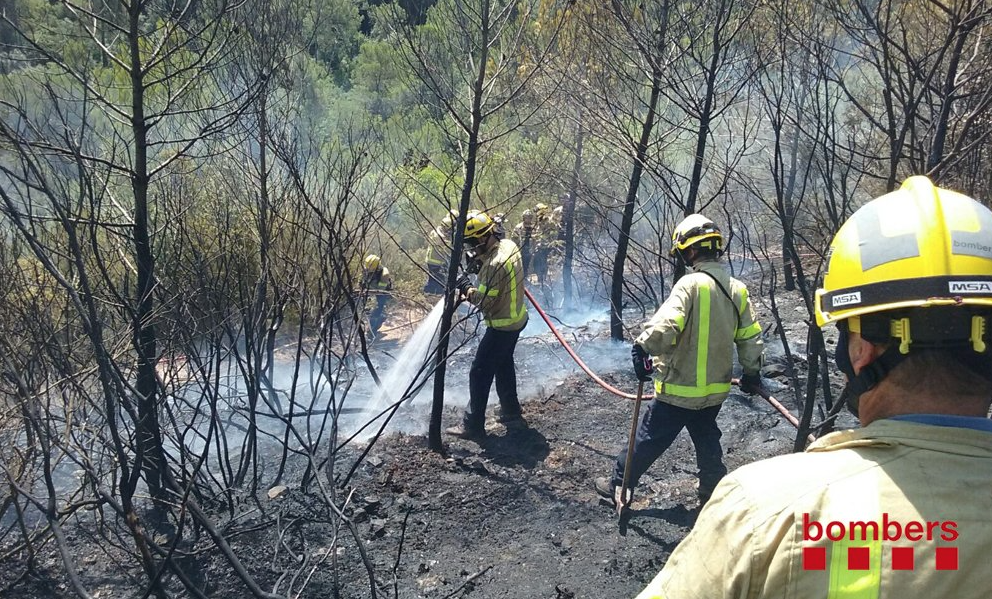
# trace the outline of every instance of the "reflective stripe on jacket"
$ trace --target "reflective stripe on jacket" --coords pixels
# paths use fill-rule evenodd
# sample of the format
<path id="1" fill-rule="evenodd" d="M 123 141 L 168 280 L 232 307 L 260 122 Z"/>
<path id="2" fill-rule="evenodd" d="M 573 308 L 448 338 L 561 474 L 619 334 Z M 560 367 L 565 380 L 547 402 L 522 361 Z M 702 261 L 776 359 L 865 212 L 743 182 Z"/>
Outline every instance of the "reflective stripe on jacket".
<path id="1" fill-rule="evenodd" d="M 363 282 L 363 287 L 373 292 L 384 292 L 392 289 L 392 277 L 387 268 L 381 266 L 379 270 L 366 272 Z"/>
<path id="2" fill-rule="evenodd" d="M 636 599 L 810 599 L 906 599 L 916 597 L 986 599 L 992 591 L 992 569 L 988 568 L 992 547 L 992 432 L 887 419 L 876 421 L 861 429 L 832 433 L 816 441 L 805 453 L 784 455 L 743 466 L 723 479 L 703 509 L 689 535 L 676 548 L 662 570 Z"/>
<path id="3" fill-rule="evenodd" d="M 479 285 L 470 294 L 468 298 L 470 302 L 478 306 L 484 315 L 487 326 L 498 330 L 515 331 L 524 327 L 528 316 L 525 302 L 522 258 L 517 245 L 509 239 L 502 239 L 480 258 L 481 266 L 478 276 Z"/>
<path id="4" fill-rule="evenodd" d="M 444 241 L 436 231 L 432 231 L 428 238 L 428 243 L 425 258 L 425 263 L 429 266 L 447 265 L 449 252 L 447 247 Z"/>
<path id="5" fill-rule="evenodd" d="M 706 261 L 693 266 L 693 272 L 682 277 L 674 286 L 669 297 L 648 322 L 645 329 L 635 342 L 653 356 L 656 398 L 669 404 L 691 409 L 700 409 L 720 404 L 729 394 L 733 363 L 733 345 L 737 345 L 738 357 L 745 373 L 757 375 L 761 366 L 763 345 L 760 337 L 761 327 L 754 317 L 746 286 L 730 276 L 719 262 Z M 714 280 L 731 296 L 726 296 Z"/>

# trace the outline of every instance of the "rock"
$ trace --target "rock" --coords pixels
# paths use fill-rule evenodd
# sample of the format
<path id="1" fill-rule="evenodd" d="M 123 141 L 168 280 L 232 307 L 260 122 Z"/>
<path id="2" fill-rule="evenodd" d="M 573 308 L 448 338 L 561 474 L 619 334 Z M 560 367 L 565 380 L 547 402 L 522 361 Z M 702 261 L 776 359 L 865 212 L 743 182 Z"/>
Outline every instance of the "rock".
<path id="1" fill-rule="evenodd" d="M 354 522 L 361 522 L 367 520 L 369 516 L 368 512 L 362 508 L 357 508 L 352 512 L 351 519 Z"/>
<path id="2" fill-rule="evenodd" d="M 765 378 L 771 378 L 786 375 L 786 370 L 784 364 L 770 363 L 762 367 L 760 371 L 761 376 Z"/>
<path id="3" fill-rule="evenodd" d="M 490 472 L 483 459 L 475 458 L 469 458 L 464 460 L 463 466 L 467 469 L 482 474 L 488 475 Z"/>
<path id="4" fill-rule="evenodd" d="M 368 513 L 373 514 L 377 513 L 379 509 L 382 505 L 382 501 L 379 497 L 374 495 L 370 495 L 363 499 L 365 505 L 365 509 Z"/>
<path id="5" fill-rule="evenodd" d="M 278 485 L 273 487 L 268 490 L 267 495 L 270 500 L 276 499 L 287 491 L 287 487 L 284 485 Z"/>
<path id="6" fill-rule="evenodd" d="M 386 527 L 388 520 L 381 518 L 371 518 L 370 521 L 370 525 L 371 531 L 373 538 L 379 538 L 383 537 L 386 533 Z"/>

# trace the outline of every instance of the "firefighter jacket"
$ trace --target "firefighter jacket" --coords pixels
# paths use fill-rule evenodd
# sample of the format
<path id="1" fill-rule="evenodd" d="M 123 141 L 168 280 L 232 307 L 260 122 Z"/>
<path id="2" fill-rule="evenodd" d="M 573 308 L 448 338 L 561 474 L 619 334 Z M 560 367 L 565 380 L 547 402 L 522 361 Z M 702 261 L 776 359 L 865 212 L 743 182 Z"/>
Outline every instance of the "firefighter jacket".
<path id="1" fill-rule="evenodd" d="M 448 263 L 448 257 L 450 253 L 444 239 L 437 231 L 432 231 L 428 237 L 428 241 L 425 258 L 425 262 L 428 267 L 446 266 Z"/>
<path id="2" fill-rule="evenodd" d="M 988 568 L 992 547 L 992 427 L 980 427 L 983 418 L 949 417 L 975 422 L 969 426 L 924 424 L 897 419 L 878 420 L 861 429 L 832 433 L 814 442 L 805 453 L 785 455 L 745 465 L 723 479 L 700 514 L 690 534 L 676 548 L 662 570 L 636 599 L 764 599 L 905 599 L 915 597 L 986 599 L 992 591 L 992 569 Z"/>
<path id="3" fill-rule="evenodd" d="M 739 360 L 746 374 L 757 374 L 761 366 L 763 346 L 760 336 L 761 326 L 755 319 L 745 284 L 731 277 L 721 263 L 704 260 L 693 267 L 693 272 L 685 275 L 675 284 L 669 297 L 651 319 L 635 342 L 652 355 L 654 367 L 655 397 L 661 401 L 683 408 L 698 409 L 719 405 L 729 394 L 733 363 L 733 347 L 736 343 Z"/>
<path id="4" fill-rule="evenodd" d="M 374 294 L 379 294 L 387 292 L 392 289 L 392 277 L 387 268 L 382 267 L 374 271 L 365 272 L 363 279 L 363 288 Z"/>
<path id="5" fill-rule="evenodd" d="M 508 239 L 502 239 L 479 257 L 481 266 L 478 276 L 479 286 L 469 291 L 468 300 L 480 308 L 484 316 L 487 326 L 497 330 L 514 331 L 522 329 L 526 324 L 528 316 L 525 303 L 523 265 L 521 255 L 516 244 Z"/>

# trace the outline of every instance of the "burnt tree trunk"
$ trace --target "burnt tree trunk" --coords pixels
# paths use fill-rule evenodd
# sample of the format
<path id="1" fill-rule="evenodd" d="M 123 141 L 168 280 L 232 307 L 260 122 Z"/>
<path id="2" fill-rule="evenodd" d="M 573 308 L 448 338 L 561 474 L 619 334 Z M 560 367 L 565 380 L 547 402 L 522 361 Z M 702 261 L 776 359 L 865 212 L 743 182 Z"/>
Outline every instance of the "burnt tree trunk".
<path id="1" fill-rule="evenodd" d="M 651 91 L 647 107 L 647 112 L 641 130 L 641 134 L 637 144 L 620 226 L 616 253 L 614 258 L 611 285 L 611 338 L 615 340 L 624 340 L 622 315 L 623 301 L 624 271 L 629 244 L 629 237 L 638 190 L 652 130 L 654 125 L 661 84 L 659 70 L 654 70 Z"/>
<path id="2" fill-rule="evenodd" d="M 451 257 L 449 262 L 443 312 L 438 334 L 438 344 L 435 356 L 435 369 L 433 385 L 432 406 L 428 436 L 429 448 L 439 452 L 443 450 L 441 432 L 446 366 L 452 321 L 456 306 L 453 296 L 461 258 L 465 224 L 475 178 L 479 144 L 479 133 L 483 118 L 482 105 L 489 50 L 488 42 L 490 33 L 489 4 L 484 2 L 484 12 L 481 19 L 481 42 L 477 58 L 478 70 L 472 89 L 471 119 L 469 126 L 464 165 L 464 180 L 459 205 L 459 212 L 454 232 Z"/>
<path id="3" fill-rule="evenodd" d="M 562 208 L 564 253 L 563 265 L 564 304 L 566 308 L 571 307 L 573 298 L 573 284 L 572 273 L 574 254 L 574 219 L 582 162 L 584 135 L 582 124 L 583 117 L 581 109 L 578 116 L 578 127 L 576 135 L 575 158 L 567 197 Z"/>

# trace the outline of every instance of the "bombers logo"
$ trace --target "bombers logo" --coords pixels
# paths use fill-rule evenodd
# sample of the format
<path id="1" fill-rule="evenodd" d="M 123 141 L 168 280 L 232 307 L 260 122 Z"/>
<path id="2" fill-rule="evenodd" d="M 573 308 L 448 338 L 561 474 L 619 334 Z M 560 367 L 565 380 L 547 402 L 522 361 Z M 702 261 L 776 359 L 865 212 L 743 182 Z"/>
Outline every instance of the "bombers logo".
<path id="1" fill-rule="evenodd" d="M 853 292 L 835 296 L 831 300 L 832 307 L 844 306 L 852 304 L 857 304 L 861 303 L 861 292 Z"/>
<path id="2" fill-rule="evenodd" d="M 959 564 L 958 548 L 955 544 L 960 534 L 957 521 L 900 521 L 883 512 L 881 521 L 820 521 L 812 519 L 808 513 L 804 513 L 802 521 L 802 538 L 805 543 L 802 552 L 802 570 L 827 570 L 827 545 L 836 544 L 831 550 L 831 559 L 838 560 L 836 570 L 879 570 L 886 567 L 892 570 L 915 570 L 917 566 L 916 550 L 921 548 L 923 555 L 932 553 L 934 561 L 929 564 L 920 564 L 923 568 L 939 570 L 958 570 Z M 883 543 L 888 546 L 884 552 L 880 551 Z M 873 552 L 872 545 L 878 545 Z"/>
<path id="3" fill-rule="evenodd" d="M 986 281 L 951 281 L 949 284 L 949 292 L 952 293 L 964 294 L 975 293 L 992 293 L 992 282 Z"/>

